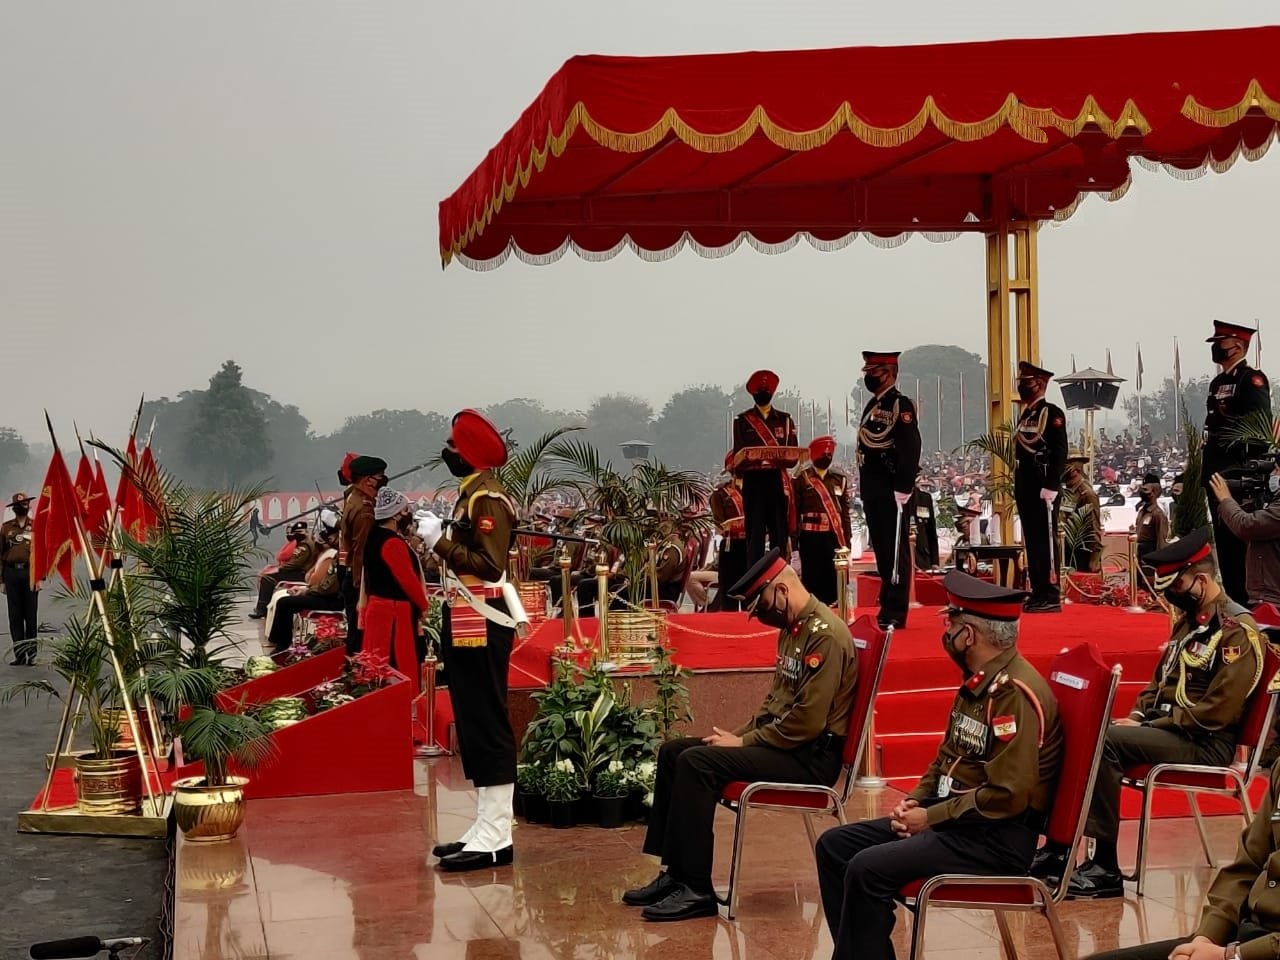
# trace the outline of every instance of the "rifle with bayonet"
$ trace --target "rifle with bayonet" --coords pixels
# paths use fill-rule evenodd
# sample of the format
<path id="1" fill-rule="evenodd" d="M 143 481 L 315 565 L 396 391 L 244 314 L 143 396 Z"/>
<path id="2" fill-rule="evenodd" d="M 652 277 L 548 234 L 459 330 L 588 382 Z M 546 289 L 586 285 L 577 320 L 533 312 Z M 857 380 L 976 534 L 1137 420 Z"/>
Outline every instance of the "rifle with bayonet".
<path id="1" fill-rule="evenodd" d="M 276 528 L 290 524 L 302 518 L 319 512 L 325 509 L 340 506 L 344 500 L 341 497 L 322 502 L 318 505 L 271 524 L 261 524 L 262 533 L 269 533 Z M 433 459 L 419 464 L 388 477 L 388 483 L 425 469 L 435 464 L 437 460 Z"/>

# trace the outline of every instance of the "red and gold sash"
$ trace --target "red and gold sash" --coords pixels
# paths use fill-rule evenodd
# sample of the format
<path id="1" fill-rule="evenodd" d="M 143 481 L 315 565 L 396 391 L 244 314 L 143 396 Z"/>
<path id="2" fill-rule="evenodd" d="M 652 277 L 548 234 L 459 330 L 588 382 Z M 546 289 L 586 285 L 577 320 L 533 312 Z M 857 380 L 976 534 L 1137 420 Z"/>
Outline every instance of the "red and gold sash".
<path id="1" fill-rule="evenodd" d="M 746 421 L 753 429 L 766 446 L 774 446 L 779 444 L 755 407 L 745 413 L 744 417 Z M 795 500 L 791 475 L 785 470 L 779 470 L 782 481 L 782 486 L 787 505 L 787 523 L 788 529 L 794 531 L 797 523 Z"/>
<path id="2" fill-rule="evenodd" d="M 731 538 L 740 538 L 745 536 L 745 511 L 741 491 L 731 482 L 723 489 L 737 512 L 737 516 L 730 519 L 725 529 L 725 535 Z"/>
<path id="3" fill-rule="evenodd" d="M 822 503 L 832 529 L 837 538 L 839 546 L 843 548 L 847 546 L 844 530 L 844 526 L 833 498 L 822 477 L 818 476 L 816 470 L 809 476 L 808 481 L 814 489 Z"/>

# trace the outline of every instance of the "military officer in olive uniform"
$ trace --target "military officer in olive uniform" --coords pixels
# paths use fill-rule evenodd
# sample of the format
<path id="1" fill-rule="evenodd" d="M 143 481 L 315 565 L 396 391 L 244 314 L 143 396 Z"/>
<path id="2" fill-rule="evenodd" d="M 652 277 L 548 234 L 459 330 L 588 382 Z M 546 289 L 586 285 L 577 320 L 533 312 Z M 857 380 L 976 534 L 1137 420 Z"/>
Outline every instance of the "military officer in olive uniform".
<path id="1" fill-rule="evenodd" d="M 934 570 L 940 566 L 940 557 L 935 504 L 932 492 L 917 486 L 910 507 L 915 528 L 914 562 L 917 569 L 926 570 Z"/>
<path id="2" fill-rule="evenodd" d="M 728 597 L 728 588 L 740 580 L 747 568 L 747 559 L 741 475 L 735 471 L 733 464 L 734 451 L 728 451 L 724 461 L 724 469 L 730 478 L 714 489 L 709 500 L 712 517 L 721 536 L 717 558 L 718 588 L 710 609 L 730 611 L 739 609 L 739 602 Z"/>
<path id="3" fill-rule="evenodd" d="M 658 587 L 658 599 L 672 604 L 678 604 L 684 588 L 685 557 L 685 546 L 676 533 L 674 521 L 669 518 L 662 523 L 663 537 L 655 552 L 655 570 Z"/>
<path id="4" fill-rule="evenodd" d="M 1267 376 L 1247 364 L 1248 347 L 1255 330 L 1239 325 L 1215 321 L 1213 335 L 1206 341 L 1212 344 L 1212 360 L 1223 370 L 1210 382 L 1204 431 L 1202 477 L 1209 501 L 1222 584 L 1228 596 L 1242 600 L 1248 597 L 1246 585 L 1246 547 L 1219 518 L 1217 499 L 1209 488 L 1209 480 L 1216 473 L 1223 473 L 1249 459 L 1267 456 L 1269 445 L 1233 444 L 1229 434 L 1250 414 L 1271 412 L 1270 388 Z"/>
<path id="5" fill-rule="evenodd" d="M 29 666 L 35 663 L 38 620 L 38 584 L 32 584 L 30 577 L 31 543 L 33 524 L 29 515 L 30 501 L 26 493 L 14 493 L 8 506 L 13 512 L 14 518 L 0 525 L 0 583 L 6 596 L 10 637 L 13 653 L 12 666 Z"/>
<path id="6" fill-rule="evenodd" d="M 1061 609 L 1058 576 L 1061 559 L 1057 554 L 1058 512 L 1061 484 L 1068 451 L 1065 413 L 1044 398 L 1053 373 L 1022 360 L 1018 366 L 1017 391 L 1024 408 L 1015 429 L 1014 498 L 1021 524 L 1031 591 L 1026 607 L 1027 612 L 1056 612 Z"/>
<path id="7" fill-rule="evenodd" d="M 797 508 L 797 527 L 795 540 L 800 557 L 802 582 L 807 590 L 827 605 L 837 603 L 837 578 L 834 563 L 835 550 L 848 547 L 851 537 L 851 524 L 849 508 L 849 481 L 844 474 L 831 468 L 837 442 L 830 435 L 813 439 L 808 447 L 811 464 L 796 475 L 793 485 Z"/>
<path id="8" fill-rule="evenodd" d="M 280 584 L 304 582 L 308 573 L 321 552 L 311 536 L 306 521 L 297 521 L 289 526 L 286 538 L 294 542 L 294 550 L 274 573 L 262 575 L 259 579 L 259 593 L 256 607 L 249 614 L 250 619 L 264 619 L 273 593 Z"/>
<path id="9" fill-rule="evenodd" d="M 1234 757 L 1237 736 L 1249 697 L 1261 678 L 1265 658 L 1259 629 L 1247 610 L 1230 599 L 1217 584 L 1207 526 L 1160 550 L 1148 553 L 1146 561 L 1155 571 L 1155 585 L 1182 615 L 1175 623 L 1165 652 L 1146 688 L 1140 693 L 1128 718 L 1113 722 L 1108 728 L 1085 833 L 1095 839 L 1095 855 L 1074 871 L 1069 884 L 1070 895 L 1084 899 L 1123 896 L 1123 877 L 1118 866 L 1116 843 L 1119 828 L 1121 780 L 1125 770 L 1139 765 L 1165 763 L 1228 765 Z M 1060 877 L 1066 851 L 1048 846 L 1037 855 L 1033 873 L 1048 879 Z"/>
<path id="10" fill-rule="evenodd" d="M 1241 836 L 1235 859 L 1220 870 L 1209 888 L 1198 926 L 1191 938 L 1160 941 L 1092 955 L 1089 960 L 1191 960 L 1193 954 L 1198 957 L 1220 957 L 1226 960 L 1270 960 L 1277 956 L 1280 939 L 1280 888 L 1273 878 L 1280 876 L 1280 831 L 1276 828 L 1280 813 L 1280 763 L 1273 767 L 1256 815 Z"/>
<path id="11" fill-rule="evenodd" d="M 713 726 L 711 735 L 670 740 L 659 751 L 654 795 L 643 850 L 660 859 L 665 868 L 651 883 L 623 894 L 623 904 L 644 907 L 643 918 L 654 921 L 672 921 L 717 914 L 717 901 L 711 882 L 713 823 L 722 788 L 733 780 L 834 784 L 840 772 L 844 739 L 848 733 L 857 673 L 857 659 L 849 629 L 822 601 L 810 595 L 777 550 L 771 550 L 729 589 L 731 594 L 751 603 L 752 616 L 779 630 L 777 664 L 770 692 L 752 718 L 731 733 Z"/>
<path id="12" fill-rule="evenodd" d="M 1080 516 L 1077 526 L 1078 541 L 1074 544 L 1068 544 L 1066 549 L 1071 551 L 1070 556 L 1066 558 L 1073 569 L 1082 572 L 1100 572 L 1103 549 L 1103 535 L 1100 501 L 1086 473 L 1089 458 L 1079 453 L 1072 453 L 1066 460 L 1067 465 L 1062 478 L 1065 492 L 1061 510 L 1065 516 Z"/>
<path id="13" fill-rule="evenodd" d="M 1139 491 L 1140 500 L 1135 517 L 1137 555 L 1145 567 L 1147 554 L 1166 546 L 1170 533 L 1170 521 L 1158 500 L 1163 491 L 1161 477 L 1153 471 L 1145 475 Z"/>
<path id="14" fill-rule="evenodd" d="M 765 552 L 767 537 L 769 547 L 789 554 L 787 539 L 792 494 L 789 475 L 784 467 L 763 468 L 747 465 L 741 469 L 748 564 L 755 564 Z M 735 455 L 750 447 L 797 446 L 796 427 L 790 415 L 771 406 L 779 381 L 778 374 L 768 370 L 758 370 L 751 375 L 745 386 L 755 403 L 754 408 L 736 416 L 733 425 L 733 451 Z"/>
<path id="15" fill-rule="evenodd" d="M 516 765 L 516 744 L 507 709 L 509 667 L 515 632 L 502 592 L 518 509 L 495 473 L 509 458 L 505 442 L 495 426 L 479 412 L 468 409 L 455 414 L 449 439 L 440 456 L 460 484 L 451 526 L 443 533 L 438 521 L 421 525 L 425 545 L 440 557 L 452 580 L 445 585 L 451 596 L 444 618 L 441 639 L 464 775 L 478 788 L 478 810 L 475 822 L 457 842 L 440 844 L 433 849 L 442 870 L 463 871 L 509 865 L 513 862 L 512 811 Z"/>
<path id="16" fill-rule="evenodd" d="M 353 456 L 349 454 L 344 466 L 350 484 L 345 492 L 339 527 L 339 555 L 341 591 L 347 618 L 346 648 L 349 655 L 359 652 L 362 640 L 357 609 L 362 581 L 364 548 L 370 532 L 375 525 L 374 506 L 377 491 L 387 484 L 387 461 L 371 456 Z"/>
<path id="17" fill-rule="evenodd" d="M 953 570 L 943 579 L 950 603 L 942 646 L 965 675 L 953 703 L 948 729 L 937 756 L 920 781 L 888 817 L 834 828 L 820 836 L 816 853 L 822 904 L 834 944 L 833 960 L 893 960 L 892 938 L 898 890 L 912 881 L 940 874 L 1024 874 L 1030 865 L 1045 820 L 1063 754 L 1064 742 L 1056 700 L 1045 679 L 1017 652 L 1016 643 L 1024 593 L 991 584 Z"/>
<path id="18" fill-rule="evenodd" d="M 897 390 L 899 352 L 878 353 L 863 351 L 864 382 L 871 396 L 861 416 L 857 445 L 861 499 L 880 582 L 878 619 L 880 626 L 906 626 L 912 568 L 907 509 L 913 497 L 920 462 L 921 440 L 914 402 Z"/>

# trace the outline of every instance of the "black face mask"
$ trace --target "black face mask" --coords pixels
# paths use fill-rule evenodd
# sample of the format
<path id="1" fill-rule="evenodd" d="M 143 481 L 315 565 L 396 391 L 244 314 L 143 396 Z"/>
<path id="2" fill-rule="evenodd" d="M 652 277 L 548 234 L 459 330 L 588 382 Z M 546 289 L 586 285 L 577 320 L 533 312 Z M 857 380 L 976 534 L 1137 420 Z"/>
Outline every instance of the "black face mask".
<path id="1" fill-rule="evenodd" d="M 966 660 L 966 650 L 956 648 L 954 641 L 967 628 L 961 627 L 955 634 L 944 632 L 942 639 L 942 647 L 949 657 L 966 676 L 969 672 Z"/>
<path id="2" fill-rule="evenodd" d="M 390 480 L 384 475 L 376 478 L 376 485 L 378 489 L 380 489 L 387 486 Z"/>
<path id="3" fill-rule="evenodd" d="M 413 531 L 415 526 L 414 519 L 411 517 L 407 517 L 397 522 L 397 529 L 402 535 L 407 535 Z"/>
<path id="4" fill-rule="evenodd" d="M 441 458 L 452 475 L 459 478 L 464 478 L 477 471 L 456 451 L 447 447 L 441 450 Z"/>
<path id="5" fill-rule="evenodd" d="M 752 396 L 756 405 L 762 408 L 769 405 L 773 396 L 772 392 L 764 390 L 753 392 Z"/>
<path id="6" fill-rule="evenodd" d="M 1170 604 L 1188 616 L 1193 616 L 1199 612 L 1203 595 L 1197 597 L 1193 594 L 1194 586 L 1194 580 L 1192 586 L 1185 591 L 1175 590 L 1171 588 L 1164 591 L 1164 597 Z"/>
<path id="7" fill-rule="evenodd" d="M 14 505 L 12 509 L 15 516 L 20 518 L 29 514 L 29 507 L 25 505 Z"/>
<path id="8" fill-rule="evenodd" d="M 785 590 L 775 589 L 771 606 L 767 608 L 757 606 L 754 612 L 756 619 L 764 625 L 780 629 L 786 628 L 789 624 Z M 783 601 L 780 608 L 777 603 L 780 595 Z"/>
<path id="9" fill-rule="evenodd" d="M 1212 361 L 1216 364 L 1221 364 L 1225 363 L 1228 357 L 1228 352 L 1226 348 L 1219 343 L 1216 342 L 1211 345 L 1211 355 Z"/>
<path id="10" fill-rule="evenodd" d="M 824 456 L 815 459 L 813 462 L 815 467 L 821 470 L 824 470 L 830 467 L 832 463 L 832 457 L 828 456 Z"/>
<path id="11" fill-rule="evenodd" d="M 1037 396 L 1037 390 L 1034 384 L 1025 382 L 1020 382 L 1017 386 L 1017 391 L 1020 399 L 1025 403 L 1029 403 L 1035 400 Z"/>
<path id="12" fill-rule="evenodd" d="M 874 394 L 879 392 L 882 386 L 883 382 L 881 377 L 869 373 L 864 375 L 863 381 L 867 389 Z"/>

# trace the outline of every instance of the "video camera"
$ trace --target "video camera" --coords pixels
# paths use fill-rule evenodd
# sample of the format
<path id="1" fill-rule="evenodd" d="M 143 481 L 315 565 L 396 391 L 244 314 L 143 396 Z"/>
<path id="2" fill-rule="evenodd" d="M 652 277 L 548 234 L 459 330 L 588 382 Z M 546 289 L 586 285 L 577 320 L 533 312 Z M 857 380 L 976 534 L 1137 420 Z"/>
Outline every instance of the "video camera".
<path id="1" fill-rule="evenodd" d="M 1265 457 L 1250 459 L 1237 466 L 1222 470 L 1222 475 L 1233 498 L 1242 503 L 1249 501 L 1259 504 L 1269 502 L 1269 477 L 1275 468 L 1277 460 L 1275 455 Z"/>

